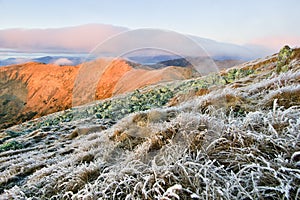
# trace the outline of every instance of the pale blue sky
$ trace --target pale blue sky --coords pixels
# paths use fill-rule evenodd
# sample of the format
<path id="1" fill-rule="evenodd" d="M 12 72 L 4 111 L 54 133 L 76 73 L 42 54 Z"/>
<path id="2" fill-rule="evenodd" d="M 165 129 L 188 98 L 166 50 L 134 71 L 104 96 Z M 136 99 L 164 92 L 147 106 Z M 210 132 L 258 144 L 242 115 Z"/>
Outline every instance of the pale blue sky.
<path id="1" fill-rule="evenodd" d="M 222 41 L 242 44 L 260 40 L 263 44 L 265 37 L 276 38 L 283 38 L 290 37 L 296 40 L 300 37 L 300 28 L 299 24 L 300 14 L 300 0 L 188 0 L 80 0 L 0 0 L 0 29 L 15 28 L 46 28 L 72 26 L 93 23 L 101 23 L 127 27 L 132 29 L 150 27 L 168 29 L 182 33 L 195 35 Z"/>

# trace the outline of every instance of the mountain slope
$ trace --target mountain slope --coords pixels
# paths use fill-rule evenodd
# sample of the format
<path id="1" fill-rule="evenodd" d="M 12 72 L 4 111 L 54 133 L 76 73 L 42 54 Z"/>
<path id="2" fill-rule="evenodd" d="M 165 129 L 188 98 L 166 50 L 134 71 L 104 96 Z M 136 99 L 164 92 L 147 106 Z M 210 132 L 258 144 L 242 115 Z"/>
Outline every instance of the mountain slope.
<path id="1" fill-rule="evenodd" d="M 6 90 L 1 90 L 1 94 L 0 94 L 2 102 L 9 101 L 8 104 L 1 106 L 1 114 L 4 115 L 1 119 L 1 128 L 23 121 L 50 113 L 69 108 L 71 103 L 72 85 L 77 72 L 76 67 L 68 66 L 63 67 L 52 65 L 48 65 L 36 63 L 25 63 L 27 64 L 4 67 L 0 69 L 1 82 L 0 87 Z M 13 112 L 9 111 L 11 109 L 15 106 L 16 102 L 19 102 L 18 109 Z M 10 97 L 8 101 L 7 95 Z"/>
<path id="2" fill-rule="evenodd" d="M 78 66 L 59 66 L 51 64 L 36 63 L 34 62 L 0 68 L 0 113 L 1 117 L 0 122 L 0 129 L 34 118 L 43 116 L 47 114 L 67 109 L 72 106 L 72 97 L 80 97 L 76 104 L 88 103 L 92 100 L 106 98 L 142 87 L 147 85 L 170 80 L 183 79 L 188 78 L 192 75 L 185 69 L 171 66 L 167 68 L 155 70 L 141 69 L 135 69 L 124 60 L 113 60 L 101 60 L 91 61 Z M 83 81 L 80 86 L 76 85 L 75 91 L 73 91 L 76 78 L 82 65 L 89 68 L 88 74 L 84 76 L 86 79 L 97 72 L 99 76 L 94 77 L 98 83 L 96 88 L 90 88 L 90 94 L 87 91 L 91 84 L 87 83 Z M 146 74 L 148 79 L 141 81 L 135 76 L 142 73 Z M 169 76 L 173 73 L 173 77 Z"/>
<path id="3" fill-rule="evenodd" d="M 300 155 L 299 131 L 300 101 L 299 97 L 300 87 L 300 49 L 284 48 L 279 54 L 262 59 L 246 63 L 219 73 L 199 78 L 146 87 L 133 92 L 47 116 L 4 130 L 1 134 L 0 170 L 2 174 L 0 181 L 1 198 L 8 199 L 36 198 L 79 199 L 155 199 L 269 199 L 299 199 Z"/>

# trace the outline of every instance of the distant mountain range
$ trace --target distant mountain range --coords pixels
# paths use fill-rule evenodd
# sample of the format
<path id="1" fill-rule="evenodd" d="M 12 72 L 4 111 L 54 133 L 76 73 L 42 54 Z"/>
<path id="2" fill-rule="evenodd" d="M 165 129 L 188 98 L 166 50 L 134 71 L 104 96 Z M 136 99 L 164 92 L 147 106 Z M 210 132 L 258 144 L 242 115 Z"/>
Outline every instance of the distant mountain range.
<path id="1" fill-rule="evenodd" d="M 74 66 L 79 64 L 85 61 L 86 60 L 85 56 L 81 56 L 80 55 L 76 56 L 46 56 L 35 58 L 14 58 L 14 57 L 1 60 L 0 61 L 0 66 L 5 66 L 10 65 L 19 64 L 27 62 L 34 62 L 48 64 L 54 64 L 62 66 L 65 65 L 70 65 Z"/>

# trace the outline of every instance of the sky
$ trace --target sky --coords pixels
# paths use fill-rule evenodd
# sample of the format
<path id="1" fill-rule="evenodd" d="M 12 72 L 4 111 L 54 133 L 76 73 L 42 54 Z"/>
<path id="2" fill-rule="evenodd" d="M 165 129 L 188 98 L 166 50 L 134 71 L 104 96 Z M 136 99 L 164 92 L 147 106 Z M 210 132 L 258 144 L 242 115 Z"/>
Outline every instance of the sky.
<path id="1" fill-rule="evenodd" d="M 124 27 L 132 29 L 145 28 L 158 28 L 170 30 L 185 34 L 194 35 L 219 41 L 240 44 L 254 44 L 263 45 L 276 48 L 285 43 L 295 46 L 300 43 L 300 28 L 299 24 L 300 14 L 300 0 L 184 0 L 78 0 L 0 0 L 0 30 L 15 28 L 23 28 L 27 29 L 38 28 L 44 29 L 49 28 L 55 28 L 97 23 Z"/>

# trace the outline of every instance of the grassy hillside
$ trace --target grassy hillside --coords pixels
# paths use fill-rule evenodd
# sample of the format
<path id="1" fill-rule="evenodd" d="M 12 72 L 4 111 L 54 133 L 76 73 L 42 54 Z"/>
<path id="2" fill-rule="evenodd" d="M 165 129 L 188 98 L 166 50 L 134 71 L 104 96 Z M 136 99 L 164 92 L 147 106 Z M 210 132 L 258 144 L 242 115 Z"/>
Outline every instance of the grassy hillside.
<path id="1" fill-rule="evenodd" d="M 0 199 L 300 199 L 300 193 L 300 84 L 300 49 L 292 50 L 286 47 L 278 54 L 262 59 L 243 64 L 219 73 L 199 78 L 151 86 L 89 105 L 74 108 L 56 113 L 3 130 L 0 134 Z"/>

